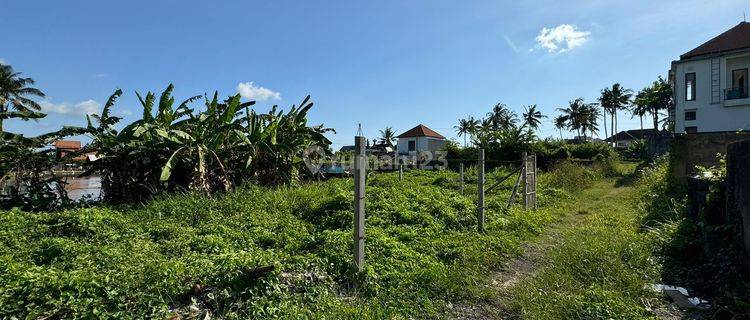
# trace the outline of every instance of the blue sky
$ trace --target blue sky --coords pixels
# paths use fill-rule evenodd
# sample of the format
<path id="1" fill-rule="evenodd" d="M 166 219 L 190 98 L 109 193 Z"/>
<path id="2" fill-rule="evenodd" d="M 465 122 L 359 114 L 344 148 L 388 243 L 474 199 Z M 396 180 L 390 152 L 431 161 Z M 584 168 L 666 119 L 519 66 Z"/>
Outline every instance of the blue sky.
<path id="1" fill-rule="evenodd" d="M 416 1 L 360 1 L 37 1 L 3 1 L 0 10 L 0 59 L 37 81 L 37 86 L 49 95 L 43 103 L 50 116 L 38 122 L 6 121 L 7 130 L 32 135 L 59 128 L 62 124 L 84 125 L 84 113 L 97 110 L 117 87 L 125 91 L 114 112 L 132 121 L 141 113 L 134 92 L 158 91 L 174 82 L 178 100 L 216 90 L 224 97 L 242 90 L 243 96 L 261 99 L 256 108 L 265 112 L 274 103 L 286 108 L 310 94 L 316 103 L 309 120 L 337 129 L 333 148 L 352 143 L 359 122 L 371 140 L 386 126 L 393 126 L 399 134 L 420 122 L 453 139 L 457 119 L 471 115 L 481 118 L 498 101 L 521 113 L 524 105 L 537 104 L 546 115 L 554 116 L 556 108 L 579 96 L 593 102 L 601 89 L 616 82 L 637 90 L 667 73 L 672 59 L 740 22 L 744 11 L 750 12 L 750 4 L 743 1 Z M 620 118 L 620 129 L 638 128 L 638 120 L 627 115 Z M 549 118 L 544 121 L 540 136 L 558 136 Z"/>

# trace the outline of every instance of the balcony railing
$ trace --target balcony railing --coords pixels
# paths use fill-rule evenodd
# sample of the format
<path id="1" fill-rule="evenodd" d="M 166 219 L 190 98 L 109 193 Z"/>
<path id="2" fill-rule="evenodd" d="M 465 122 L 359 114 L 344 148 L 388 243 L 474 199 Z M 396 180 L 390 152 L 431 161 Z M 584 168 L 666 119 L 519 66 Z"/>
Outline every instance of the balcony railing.
<path id="1" fill-rule="evenodd" d="M 734 88 L 725 89 L 725 100 L 745 99 L 750 97 L 749 95 L 750 87 L 732 87 Z"/>

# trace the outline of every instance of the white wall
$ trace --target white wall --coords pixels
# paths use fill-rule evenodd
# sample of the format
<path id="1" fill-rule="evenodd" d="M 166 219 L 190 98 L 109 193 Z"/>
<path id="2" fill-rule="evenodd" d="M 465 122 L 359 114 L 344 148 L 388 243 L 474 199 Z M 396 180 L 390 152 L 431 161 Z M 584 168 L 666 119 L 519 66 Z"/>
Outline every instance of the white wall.
<path id="1" fill-rule="evenodd" d="M 731 71 L 735 69 L 744 68 L 746 64 L 750 69 L 750 52 L 737 54 L 720 57 L 720 72 L 721 102 L 717 104 L 711 104 L 711 59 L 680 61 L 674 62 L 673 69 L 675 77 L 675 112 L 675 133 L 683 133 L 686 126 L 696 126 L 699 132 L 712 132 L 746 130 L 750 130 L 750 99 L 724 100 L 724 90 L 731 87 Z M 696 72 L 696 99 L 692 101 L 685 101 L 685 74 Z M 696 121 L 685 121 L 685 110 L 696 110 Z"/>
<path id="2" fill-rule="evenodd" d="M 436 151 L 440 150 L 445 143 L 445 140 L 431 137 L 412 137 L 408 138 L 398 138 L 397 145 L 397 154 L 409 154 L 408 147 L 408 141 L 416 141 L 416 149 L 415 153 L 426 151 Z"/>

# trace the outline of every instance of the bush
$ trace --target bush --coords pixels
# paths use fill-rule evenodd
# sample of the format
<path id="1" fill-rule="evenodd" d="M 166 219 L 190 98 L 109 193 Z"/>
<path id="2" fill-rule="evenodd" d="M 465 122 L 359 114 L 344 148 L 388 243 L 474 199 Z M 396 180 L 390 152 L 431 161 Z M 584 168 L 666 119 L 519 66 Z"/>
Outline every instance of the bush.
<path id="1" fill-rule="evenodd" d="M 252 186 L 215 197 L 188 194 L 169 196 L 138 207 L 91 208 L 52 213 L 32 213 L 16 210 L 0 213 L 0 317 L 29 318 L 167 318 L 178 313 L 185 317 L 210 311 L 212 317 L 233 319 L 254 318 L 379 318 L 441 317 L 449 301 L 474 300 L 486 298 L 486 274 L 520 251 L 522 241 L 538 234 L 554 217 L 550 208 L 566 194 L 545 184 L 539 186 L 541 209 L 532 213 L 515 208 L 504 210 L 513 181 L 503 184 L 496 193 L 488 194 L 486 234 L 477 234 L 474 191 L 458 192 L 457 175 L 449 171 L 434 172 L 410 170 L 400 182 L 396 173 L 370 175 L 368 179 L 366 267 L 363 273 L 355 273 L 351 266 L 353 200 L 351 179 L 336 179 L 295 188 L 264 189 Z M 491 180 L 503 175 L 508 171 L 498 170 L 487 173 Z"/>

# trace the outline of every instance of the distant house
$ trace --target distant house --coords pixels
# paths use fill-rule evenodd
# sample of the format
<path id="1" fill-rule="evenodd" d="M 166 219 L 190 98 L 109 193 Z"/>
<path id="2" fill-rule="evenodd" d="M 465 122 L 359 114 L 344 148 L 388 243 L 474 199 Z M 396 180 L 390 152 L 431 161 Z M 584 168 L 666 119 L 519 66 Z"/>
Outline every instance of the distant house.
<path id="1" fill-rule="evenodd" d="M 56 159 L 61 159 L 67 156 L 72 153 L 80 152 L 82 145 L 80 141 L 62 140 L 58 140 L 53 143 Z M 98 155 L 94 152 L 86 152 L 88 153 L 79 154 L 71 159 L 75 162 L 92 162 L 98 160 Z"/>
<path id="2" fill-rule="evenodd" d="M 670 110 L 670 122 L 674 124 L 675 133 L 684 133 L 735 132 L 739 130 L 750 130 L 750 88 L 748 71 L 750 67 L 750 22 L 741 22 L 736 26 L 680 56 L 679 60 L 671 62 L 670 82 L 674 90 L 674 109 Z"/>
<path id="3" fill-rule="evenodd" d="M 82 147 L 81 141 L 59 140 L 52 143 L 55 149 L 56 159 L 60 159 L 71 153 L 78 152 Z"/>
<path id="4" fill-rule="evenodd" d="M 634 142 L 642 139 L 644 140 L 648 140 L 648 137 L 661 134 L 661 132 L 656 129 L 645 129 L 643 130 L 637 129 L 631 130 L 622 131 L 613 136 L 606 139 L 604 141 L 611 143 L 617 142 L 616 148 L 620 149 L 624 149 L 629 147 Z"/>
<path id="5" fill-rule="evenodd" d="M 395 152 L 395 147 L 390 141 L 382 142 L 377 142 L 377 140 L 367 149 L 367 153 L 369 153 L 377 155 L 386 155 L 391 154 Z"/>
<path id="6" fill-rule="evenodd" d="M 355 146 L 353 145 L 345 145 L 347 146 L 342 146 L 339 150 L 339 152 L 353 152 L 355 150 Z"/>
<path id="7" fill-rule="evenodd" d="M 424 151 L 437 151 L 442 149 L 446 143 L 446 138 L 433 130 L 421 124 L 397 136 L 398 139 L 396 148 L 398 155 L 404 155 L 417 154 Z"/>

